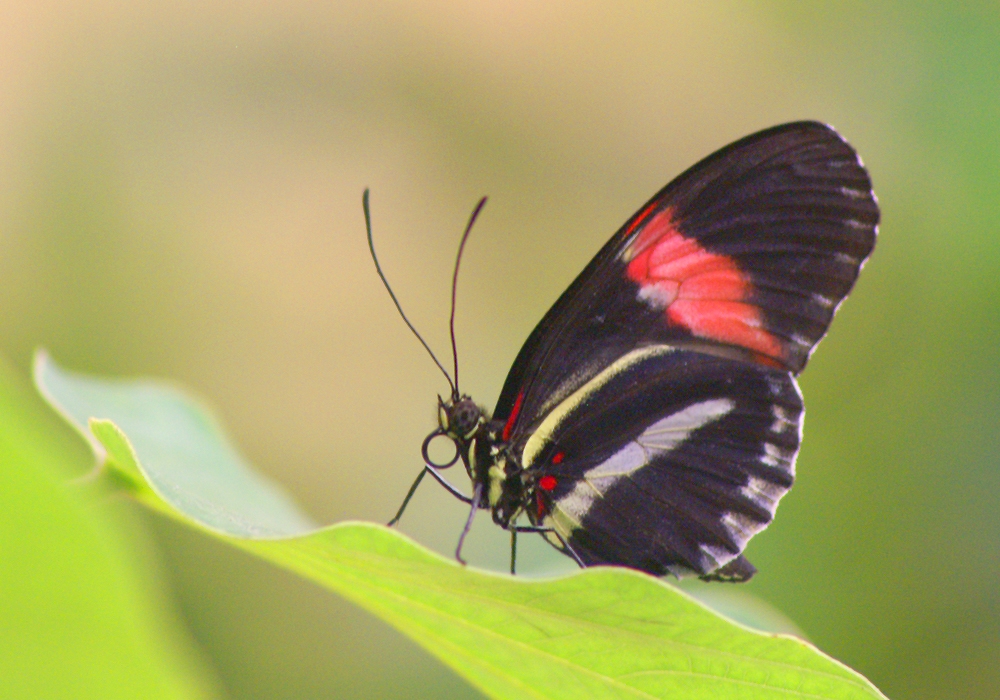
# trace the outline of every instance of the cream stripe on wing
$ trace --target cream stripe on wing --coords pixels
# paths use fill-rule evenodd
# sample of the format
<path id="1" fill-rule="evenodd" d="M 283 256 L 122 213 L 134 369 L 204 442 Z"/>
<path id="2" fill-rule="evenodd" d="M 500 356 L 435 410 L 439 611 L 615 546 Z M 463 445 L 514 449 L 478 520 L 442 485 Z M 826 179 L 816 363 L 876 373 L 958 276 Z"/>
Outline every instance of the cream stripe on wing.
<path id="1" fill-rule="evenodd" d="M 666 355 L 676 351 L 671 345 L 657 345 L 643 348 L 627 353 L 607 367 L 576 391 L 556 406 L 544 419 L 538 429 L 534 431 L 527 441 L 523 450 L 521 463 L 524 469 L 530 468 L 538 455 L 550 441 L 551 437 L 565 418 L 615 377 L 640 362 L 651 357 Z"/>

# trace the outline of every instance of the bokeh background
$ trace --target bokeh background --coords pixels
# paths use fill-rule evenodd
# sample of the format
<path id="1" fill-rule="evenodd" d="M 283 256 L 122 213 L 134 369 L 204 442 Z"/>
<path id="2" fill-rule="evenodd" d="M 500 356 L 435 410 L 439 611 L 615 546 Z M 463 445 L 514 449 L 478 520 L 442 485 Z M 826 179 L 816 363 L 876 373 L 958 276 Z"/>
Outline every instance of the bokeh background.
<path id="1" fill-rule="evenodd" d="M 1000 102 L 1000 11 L 996 3 L 494 2 L 178 2 L 38 0 L 0 5 L 0 354 L 23 377 L 39 344 L 70 368 L 103 374 L 165 376 L 186 384 L 213 402 L 244 452 L 320 521 L 389 519 L 419 467 L 418 444 L 431 427 L 442 378 L 395 314 L 368 259 L 359 195 L 371 186 L 375 233 L 385 268 L 405 308 L 433 346 L 445 353 L 448 286 L 458 236 L 477 197 L 490 195 L 463 262 L 457 314 L 463 389 L 490 406 L 522 341 L 549 305 L 614 230 L 660 186 L 694 161 L 740 136 L 777 123 L 810 117 L 834 124 L 862 153 L 884 210 L 877 251 L 801 381 L 809 410 L 797 485 L 747 553 L 762 572 L 744 589 L 786 614 L 820 647 L 868 676 L 893 699 L 1000 697 Z M 223 698 L 473 698 L 479 695 L 428 655 L 380 622 L 308 584 L 154 517 L 118 504 L 112 517 L 129 526 L 179 637 Z M 418 493 L 402 530 L 437 550 L 451 552 L 465 509 L 430 484 Z M 503 569 L 508 539 L 483 518 L 474 531 L 468 554 L 476 564 Z M 540 545 L 525 547 L 523 566 L 534 574 L 568 570 L 562 557 Z"/>

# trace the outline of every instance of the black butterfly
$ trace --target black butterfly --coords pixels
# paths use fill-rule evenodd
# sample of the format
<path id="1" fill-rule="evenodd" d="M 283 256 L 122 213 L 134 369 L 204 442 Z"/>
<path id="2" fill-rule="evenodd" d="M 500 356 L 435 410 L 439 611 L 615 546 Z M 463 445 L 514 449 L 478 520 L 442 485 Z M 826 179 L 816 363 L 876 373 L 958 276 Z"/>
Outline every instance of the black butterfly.
<path id="1" fill-rule="evenodd" d="M 478 508 L 490 508 L 495 522 L 512 533 L 512 572 L 518 532 L 538 532 L 581 566 L 608 564 L 632 567 L 656 575 L 693 573 L 707 580 L 746 581 L 757 571 L 742 554 L 749 539 L 772 521 L 777 504 L 793 483 L 804 408 L 794 376 L 801 372 L 874 247 L 880 212 L 866 171 L 854 149 L 830 127 L 813 121 L 777 126 L 743 138 L 696 164 L 661 190 L 612 237 L 542 319 L 520 351 L 508 375 L 492 416 L 457 389 L 457 357 L 450 398 L 439 401 L 439 426 L 423 443 L 424 468 L 390 526 L 396 522 L 423 476 L 429 473 L 472 507 L 456 556 Z M 473 482 L 473 496 L 465 496 L 438 473 L 461 459 Z M 443 435 L 453 442 L 457 453 L 449 463 L 435 463 L 428 455 L 428 443 Z M 462 246 L 485 199 L 479 203 L 462 240 Z"/>

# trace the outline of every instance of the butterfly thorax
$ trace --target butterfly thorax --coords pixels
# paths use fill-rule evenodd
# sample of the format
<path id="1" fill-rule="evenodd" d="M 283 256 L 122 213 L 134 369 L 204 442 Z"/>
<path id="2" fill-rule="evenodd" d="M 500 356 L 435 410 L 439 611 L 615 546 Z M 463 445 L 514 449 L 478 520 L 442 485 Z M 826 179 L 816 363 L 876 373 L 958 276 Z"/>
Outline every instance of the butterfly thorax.
<path id="1" fill-rule="evenodd" d="M 487 500 L 484 506 L 491 509 L 494 522 L 508 529 L 522 515 L 527 515 L 534 524 L 529 505 L 533 502 L 537 475 L 522 466 L 517 445 L 504 437 L 504 422 L 491 421 L 485 423 L 475 438 L 470 455 L 472 459 L 471 475 L 475 483 L 481 483 Z"/>
<path id="2" fill-rule="evenodd" d="M 524 495 L 528 490 L 525 481 L 527 476 L 504 433 L 504 423 L 490 420 L 488 412 L 467 396 L 463 395 L 446 402 L 439 397 L 439 429 L 427 439 L 439 434 L 452 440 L 456 450 L 454 460 L 446 464 L 436 464 L 437 469 L 449 466 L 460 458 L 474 485 L 479 487 L 482 495 L 480 507 L 493 509 L 493 520 L 505 528 L 523 512 Z"/>
<path id="3" fill-rule="evenodd" d="M 523 491 L 522 470 L 507 441 L 503 436 L 503 423 L 489 420 L 489 414 L 469 397 L 463 395 L 446 402 L 439 397 L 439 430 L 431 435 L 443 435 L 452 441 L 456 449 L 455 460 L 461 459 L 474 485 L 479 485 L 483 496 L 479 507 L 493 509 L 493 519 L 504 527 L 522 511 L 520 503 Z M 453 463 L 435 465 L 440 469 Z"/>

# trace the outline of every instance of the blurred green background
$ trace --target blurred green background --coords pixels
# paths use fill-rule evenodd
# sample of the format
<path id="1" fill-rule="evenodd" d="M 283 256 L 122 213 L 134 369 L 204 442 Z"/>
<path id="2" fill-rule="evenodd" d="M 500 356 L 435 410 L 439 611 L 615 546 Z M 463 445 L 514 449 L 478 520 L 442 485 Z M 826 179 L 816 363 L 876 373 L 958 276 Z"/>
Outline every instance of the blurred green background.
<path id="1" fill-rule="evenodd" d="M 617 227 L 663 183 L 707 153 L 759 128 L 811 117 L 834 124 L 865 157 L 884 211 L 876 254 L 801 381 L 809 410 L 797 482 L 770 529 L 751 543 L 748 556 L 762 571 L 745 589 L 787 614 L 822 649 L 866 674 L 892 699 L 1000 697 L 1000 231 L 1000 10 L 995 3 L 673 3 L 251 2 L 0 2 L 0 4 L 0 354 L 24 378 L 33 348 L 43 344 L 66 366 L 95 373 L 169 376 L 210 398 L 253 463 L 286 486 L 319 521 L 389 519 L 419 468 L 419 443 L 432 426 L 441 377 L 395 314 L 371 266 L 364 239 L 360 191 L 371 186 L 375 232 L 384 267 L 410 316 L 435 348 L 445 351 L 448 285 L 457 238 L 478 195 L 491 196 L 465 257 L 457 310 L 463 389 L 490 406 L 520 345 L 547 307 Z M 99 515 L 130 535 L 127 558 L 143 575 L 188 672 L 223 698 L 472 698 L 476 692 L 383 624 L 305 582 L 118 502 Z M 451 552 L 465 509 L 431 484 L 418 493 L 402 530 L 437 550 Z M 475 564 L 503 569 L 508 538 L 482 518 L 467 551 Z M 527 573 L 567 571 L 567 561 L 541 544 L 525 545 Z M 67 475 L 89 468 L 85 452 L 66 442 Z"/>

